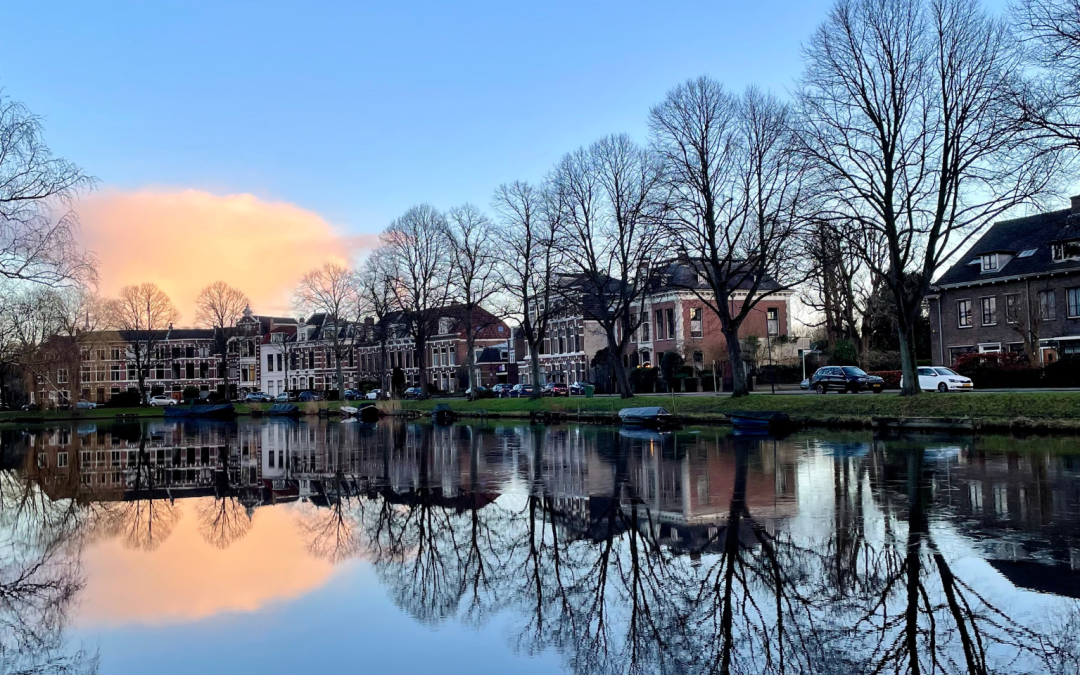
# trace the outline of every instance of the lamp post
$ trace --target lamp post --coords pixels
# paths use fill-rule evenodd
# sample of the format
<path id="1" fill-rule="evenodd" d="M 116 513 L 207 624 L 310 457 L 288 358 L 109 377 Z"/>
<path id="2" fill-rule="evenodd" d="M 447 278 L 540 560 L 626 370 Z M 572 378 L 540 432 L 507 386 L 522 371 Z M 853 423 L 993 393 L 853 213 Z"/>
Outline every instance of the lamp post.
<path id="1" fill-rule="evenodd" d="M 803 379 L 806 380 L 806 356 L 809 354 L 817 354 L 822 353 L 818 350 L 814 349 L 808 350 L 802 350 L 802 371 Z"/>

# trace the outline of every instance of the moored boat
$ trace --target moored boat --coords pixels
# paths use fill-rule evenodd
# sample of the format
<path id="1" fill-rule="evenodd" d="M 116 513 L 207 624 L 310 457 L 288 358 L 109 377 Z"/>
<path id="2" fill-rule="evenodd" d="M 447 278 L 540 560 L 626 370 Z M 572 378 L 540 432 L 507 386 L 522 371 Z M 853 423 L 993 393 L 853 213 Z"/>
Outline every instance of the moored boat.
<path id="1" fill-rule="evenodd" d="M 271 416 L 298 417 L 302 414 L 298 406 L 286 403 L 277 403 L 270 407 L 264 414 Z"/>
<path id="2" fill-rule="evenodd" d="M 457 413 L 452 410 L 448 404 L 440 403 L 435 406 L 431 413 L 432 420 L 436 423 L 441 424 L 452 424 L 458 417 Z"/>
<path id="3" fill-rule="evenodd" d="M 619 416 L 623 425 L 630 426 L 659 427 L 670 426 L 673 422 L 673 416 L 664 407 L 636 407 L 634 408 L 624 408 L 619 411 Z"/>
<path id="4" fill-rule="evenodd" d="M 206 404 L 207 405 L 173 406 L 166 406 L 163 410 L 165 417 L 176 418 L 201 418 L 230 419 L 236 416 L 236 411 L 232 404 Z"/>
<path id="5" fill-rule="evenodd" d="M 736 429 L 746 431 L 759 431 L 763 433 L 789 431 L 794 425 L 790 417 L 785 413 L 777 411 L 730 411 L 725 414 Z"/>

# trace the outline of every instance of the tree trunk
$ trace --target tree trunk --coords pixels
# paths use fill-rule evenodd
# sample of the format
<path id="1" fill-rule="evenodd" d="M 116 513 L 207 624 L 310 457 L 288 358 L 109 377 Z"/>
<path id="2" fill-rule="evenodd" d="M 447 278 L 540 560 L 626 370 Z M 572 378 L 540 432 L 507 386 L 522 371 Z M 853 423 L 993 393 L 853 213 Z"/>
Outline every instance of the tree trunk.
<path id="1" fill-rule="evenodd" d="M 415 364 L 418 371 L 418 376 L 421 393 L 421 398 L 428 399 L 429 391 L 425 369 L 426 337 L 420 337 L 416 342 Z"/>
<path id="2" fill-rule="evenodd" d="M 740 397 L 749 395 L 749 391 L 743 357 L 742 346 L 738 336 L 738 329 L 722 331 L 725 338 L 731 367 L 733 384 L 732 397 Z"/>
<path id="3" fill-rule="evenodd" d="M 382 387 L 382 394 L 384 399 L 389 399 L 391 390 L 390 378 L 390 374 L 387 368 L 387 347 L 386 340 L 380 340 L 380 362 L 379 366 L 380 380 Z"/>
<path id="4" fill-rule="evenodd" d="M 530 397 L 532 399 L 539 399 L 541 395 L 539 381 L 540 377 L 539 354 L 539 344 L 542 340 L 537 340 L 535 345 L 530 342 L 530 349 L 532 357 L 530 361 L 533 385 L 533 391 Z"/>
<path id="5" fill-rule="evenodd" d="M 898 334 L 903 384 L 901 391 L 901 396 L 914 396 L 920 393 L 916 367 L 917 363 L 914 348 L 914 342 L 911 327 L 903 317 L 898 317 Z"/>
<path id="6" fill-rule="evenodd" d="M 475 368 L 475 337 L 471 329 L 467 329 L 468 331 L 466 338 L 467 352 L 467 356 L 466 363 L 468 371 L 468 381 L 469 389 L 475 394 L 477 385 L 474 374 Z"/>
<path id="7" fill-rule="evenodd" d="M 616 341 L 612 332 L 608 331 L 607 338 L 609 357 L 609 361 L 613 371 L 616 387 L 621 398 L 625 399 L 633 396 L 625 366 L 622 361 L 622 348 Z"/>

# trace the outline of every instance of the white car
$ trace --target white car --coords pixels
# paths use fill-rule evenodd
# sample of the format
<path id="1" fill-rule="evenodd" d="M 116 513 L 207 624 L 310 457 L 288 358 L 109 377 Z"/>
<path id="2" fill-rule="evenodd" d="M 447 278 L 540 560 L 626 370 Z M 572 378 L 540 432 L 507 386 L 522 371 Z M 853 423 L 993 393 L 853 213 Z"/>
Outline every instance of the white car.
<path id="1" fill-rule="evenodd" d="M 381 389 L 374 389 L 366 394 L 365 398 L 369 400 L 377 400 L 381 397 L 382 391 Z"/>
<path id="2" fill-rule="evenodd" d="M 921 367 L 917 368 L 920 389 L 926 391 L 936 391 L 942 393 L 953 391 L 969 391 L 973 389 L 973 383 L 971 379 L 961 375 L 946 367 L 934 366 L 936 367 Z M 901 387 L 903 387 L 903 379 L 901 379 Z"/>
<path id="3" fill-rule="evenodd" d="M 162 395 L 157 395 L 150 398 L 149 404 L 154 407 L 176 405 L 177 401 L 170 396 Z"/>

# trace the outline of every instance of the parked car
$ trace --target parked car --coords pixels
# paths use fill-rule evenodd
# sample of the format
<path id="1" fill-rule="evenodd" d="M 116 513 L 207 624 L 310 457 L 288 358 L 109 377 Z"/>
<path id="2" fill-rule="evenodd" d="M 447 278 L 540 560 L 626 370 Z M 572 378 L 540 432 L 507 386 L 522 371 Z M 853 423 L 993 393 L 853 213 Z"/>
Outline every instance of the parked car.
<path id="1" fill-rule="evenodd" d="M 305 391 L 300 393 L 298 400 L 302 402 L 314 402 L 323 401 L 324 397 L 321 392 L 311 391 Z"/>
<path id="2" fill-rule="evenodd" d="M 488 397 L 489 395 L 489 389 L 483 386 L 476 386 L 475 392 L 473 388 L 468 388 L 465 393 L 466 398 L 471 401 L 476 399 Z"/>
<path id="3" fill-rule="evenodd" d="M 82 399 L 81 399 L 76 402 L 75 407 L 77 409 L 82 409 L 91 410 L 96 408 L 98 404 Z"/>
<path id="4" fill-rule="evenodd" d="M 935 366 L 933 367 L 919 367 L 917 371 L 920 390 L 941 392 L 946 393 L 950 391 L 972 391 L 974 382 L 969 378 L 961 375 L 947 367 Z M 901 378 L 901 387 L 903 387 L 903 378 Z"/>
<path id="5" fill-rule="evenodd" d="M 352 401 L 359 400 L 363 397 L 361 393 L 352 389 L 346 389 L 344 392 L 344 400 Z"/>
<path id="6" fill-rule="evenodd" d="M 421 395 L 422 391 L 420 387 L 409 387 L 404 391 L 403 396 L 404 399 L 419 399 Z"/>
<path id="7" fill-rule="evenodd" d="M 805 378 L 807 379 L 803 379 L 800 383 L 800 389 L 804 390 L 808 390 L 810 387 L 810 378 Z"/>
<path id="8" fill-rule="evenodd" d="M 382 389 L 373 389 L 366 394 L 365 398 L 369 400 L 377 400 L 382 398 Z"/>
<path id="9" fill-rule="evenodd" d="M 298 395 L 294 392 L 283 392 L 274 397 L 274 401 L 280 403 L 296 402 L 298 399 Z"/>
<path id="10" fill-rule="evenodd" d="M 570 396 L 569 389 L 565 383 L 548 383 L 543 386 L 541 393 L 542 396 Z"/>
<path id="11" fill-rule="evenodd" d="M 265 403 L 274 401 L 273 397 L 263 392 L 251 392 L 246 395 L 244 399 L 245 402 Z"/>
<path id="12" fill-rule="evenodd" d="M 514 385 L 506 384 L 496 384 L 491 388 L 493 393 L 496 397 L 501 398 L 508 397 Z"/>
<path id="13" fill-rule="evenodd" d="M 817 370 L 811 378 L 810 387 L 820 394 L 824 394 L 831 390 L 840 392 L 857 393 L 868 390 L 880 394 L 884 388 L 884 382 L 882 378 L 875 376 L 871 376 L 861 369 L 853 366 L 826 366 Z"/>
<path id="14" fill-rule="evenodd" d="M 586 386 L 594 386 L 588 382 L 577 381 L 569 384 L 569 394 L 576 395 L 584 395 Z"/>
<path id="15" fill-rule="evenodd" d="M 533 394 L 533 385 L 529 384 L 518 384 L 513 387 L 509 395 L 509 396 L 514 398 L 529 397 Z"/>
<path id="16" fill-rule="evenodd" d="M 29 412 L 32 411 L 39 411 L 42 409 L 40 403 L 28 403 L 21 406 L 21 410 Z"/>
<path id="17" fill-rule="evenodd" d="M 150 398 L 149 403 L 151 407 L 169 406 L 176 405 L 178 401 L 170 396 L 166 395 L 155 395 Z"/>

